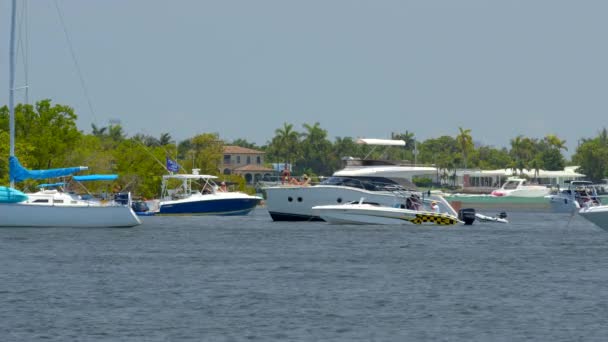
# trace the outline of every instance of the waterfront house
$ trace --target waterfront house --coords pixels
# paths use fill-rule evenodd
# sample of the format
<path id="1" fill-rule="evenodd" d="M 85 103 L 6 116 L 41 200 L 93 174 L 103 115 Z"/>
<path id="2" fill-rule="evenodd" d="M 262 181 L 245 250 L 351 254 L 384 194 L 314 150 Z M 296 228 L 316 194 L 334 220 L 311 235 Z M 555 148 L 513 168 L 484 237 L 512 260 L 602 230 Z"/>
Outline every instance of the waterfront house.
<path id="1" fill-rule="evenodd" d="M 265 152 L 239 146 L 230 145 L 224 146 L 223 153 L 223 157 L 220 169 L 223 174 L 235 174 L 243 176 L 248 184 L 253 184 L 264 179 L 270 179 L 278 173 L 275 170 L 264 166 L 264 158 Z"/>

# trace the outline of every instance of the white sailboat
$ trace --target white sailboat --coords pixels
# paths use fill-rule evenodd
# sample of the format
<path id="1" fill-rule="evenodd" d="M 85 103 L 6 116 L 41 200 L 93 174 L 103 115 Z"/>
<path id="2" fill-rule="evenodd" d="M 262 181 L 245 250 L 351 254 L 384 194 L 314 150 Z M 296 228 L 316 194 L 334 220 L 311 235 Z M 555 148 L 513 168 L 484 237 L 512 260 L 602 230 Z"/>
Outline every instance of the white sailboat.
<path id="1" fill-rule="evenodd" d="M 68 176 L 87 168 L 81 167 L 45 170 L 27 170 L 21 166 L 15 154 L 15 120 L 14 101 L 15 79 L 15 36 L 16 0 L 12 1 L 9 59 L 9 116 L 10 146 L 9 167 L 10 187 L 0 186 L 0 227 L 132 227 L 142 223 L 130 207 L 130 193 L 124 202 L 115 201 L 104 203 L 97 201 L 84 200 L 78 196 L 55 190 L 46 192 L 44 191 L 28 195 L 14 188 L 14 183 L 28 179 L 42 179 Z"/>

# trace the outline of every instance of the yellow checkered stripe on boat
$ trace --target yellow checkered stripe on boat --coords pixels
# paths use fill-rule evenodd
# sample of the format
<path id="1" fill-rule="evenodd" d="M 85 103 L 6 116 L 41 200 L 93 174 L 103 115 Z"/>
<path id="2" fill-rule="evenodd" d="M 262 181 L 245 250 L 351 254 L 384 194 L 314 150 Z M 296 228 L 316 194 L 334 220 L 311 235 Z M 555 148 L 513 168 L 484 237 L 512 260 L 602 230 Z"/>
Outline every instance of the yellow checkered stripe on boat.
<path id="1" fill-rule="evenodd" d="M 459 222 L 457 219 L 451 216 L 443 214 L 416 214 L 416 218 L 409 221 L 415 224 L 430 223 L 434 223 L 438 225 L 453 225 Z"/>

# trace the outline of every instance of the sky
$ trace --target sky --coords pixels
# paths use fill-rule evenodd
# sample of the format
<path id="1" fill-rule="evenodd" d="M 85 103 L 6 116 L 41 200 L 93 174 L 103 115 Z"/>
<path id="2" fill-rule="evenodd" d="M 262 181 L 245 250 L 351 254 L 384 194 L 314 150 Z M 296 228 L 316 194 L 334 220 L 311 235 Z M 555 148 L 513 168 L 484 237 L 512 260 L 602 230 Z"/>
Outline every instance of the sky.
<path id="1" fill-rule="evenodd" d="M 92 124 L 103 127 L 118 119 L 129 135 L 140 133 L 158 136 L 166 131 L 179 141 L 204 132 L 217 132 L 225 141 L 241 138 L 263 145 L 272 139 L 275 130 L 288 122 L 301 132 L 303 124 L 319 122 L 332 140 L 336 137 L 389 138 L 391 132 L 413 132 L 418 140 L 457 134 L 459 127 L 470 129 L 475 142 L 497 147 L 508 146 L 511 139 L 518 135 L 541 138 L 552 133 L 565 140 L 571 154 L 580 138 L 592 137 L 607 124 L 608 88 L 607 1 L 516 0 L 502 1 L 478 0 L 311 0 L 301 1 L 279 0 L 96 0 L 39 0 L 27 2 L 30 102 L 45 98 L 76 108 L 79 129 L 90 133 Z M 8 51 L 10 0 L 0 0 L 0 37 L 5 37 L 0 49 L 0 105 L 8 103 Z M 59 6 L 85 86 L 81 82 L 55 4 Z M 23 56 L 20 52 L 16 85 L 25 85 Z M 22 90 L 15 101 L 23 102 Z"/>

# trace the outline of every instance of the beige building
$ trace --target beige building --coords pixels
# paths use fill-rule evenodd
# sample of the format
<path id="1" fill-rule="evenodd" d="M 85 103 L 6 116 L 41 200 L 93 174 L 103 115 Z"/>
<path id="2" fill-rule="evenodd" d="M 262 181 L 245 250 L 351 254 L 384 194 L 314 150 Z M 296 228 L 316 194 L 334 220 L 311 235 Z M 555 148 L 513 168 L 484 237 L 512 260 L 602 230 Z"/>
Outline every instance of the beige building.
<path id="1" fill-rule="evenodd" d="M 221 163 L 220 168 L 223 174 L 235 174 L 243 176 L 250 185 L 264 179 L 269 179 L 276 174 L 276 171 L 270 168 L 264 167 L 264 156 L 265 152 L 238 146 L 224 146 L 222 165 Z"/>

